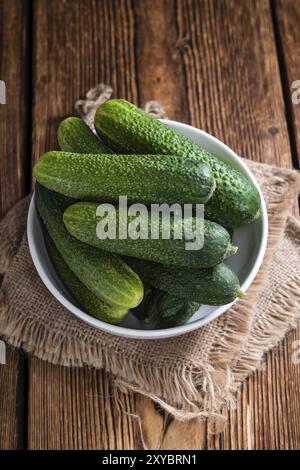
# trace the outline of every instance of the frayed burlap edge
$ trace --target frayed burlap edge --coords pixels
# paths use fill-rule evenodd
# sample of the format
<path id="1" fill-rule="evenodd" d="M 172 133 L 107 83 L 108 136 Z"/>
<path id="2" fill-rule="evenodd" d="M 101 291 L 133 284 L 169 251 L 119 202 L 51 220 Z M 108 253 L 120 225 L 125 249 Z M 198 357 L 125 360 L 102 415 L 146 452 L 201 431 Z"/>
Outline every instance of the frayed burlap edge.
<path id="1" fill-rule="evenodd" d="M 262 359 L 265 352 L 273 348 L 293 329 L 297 327 L 297 324 L 300 319 L 300 269 L 299 274 L 293 278 L 290 277 L 284 285 L 276 291 L 274 297 L 276 301 L 276 310 L 269 311 L 268 316 L 262 317 L 256 322 L 252 322 L 248 340 L 245 344 L 244 348 L 240 351 L 240 356 L 233 366 L 235 381 L 232 386 L 234 390 L 253 372 L 257 369 Z M 286 229 L 289 234 L 300 247 L 300 221 L 293 216 L 288 216 Z"/>
<path id="2" fill-rule="evenodd" d="M 26 224 L 27 212 L 30 200 L 30 196 L 27 196 L 16 203 L 12 211 L 10 211 L 2 218 L 0 228 L 0 274 L 4 275 L 17 252 L 19 248 Z"/>
<path id="3" fill-rule="evenodd" d="M 285 173 L 285 177 L 289 179 L 290 185 L 286 195 L 279 204 L 270 203 L 268 208 L 269 220 L 269 225 L 268 242 L 262 265 L 248 292 L 246 297 L 242 299 L 230 309 L 230 315 L 223 315 L 222 319 L 224 321 L 222 338 L 216 338 L 216 342 L 213 346 L 210 358 L 213 363 L 224 364 L 224 368 L 228 367 L 228 363 L 234 360 L 241 347 L 241 338 L 244 342 L 249 335 L 253 318 L 252 313 L 249 317 L 249 310 L 254 311 L 259 299 L 259 295 L 263 289 L 273 255 L 284 234 L 287 222 L 290 223 L 291 219 L 288 217 L 291 201 L 300 190 L 300 174 L 292 170 L 275 168 L 275 174 L 276 184 L 281 185 L 281 180 L 278 175 L 280 170 Z M 270 181 L 271 185 L 275 181 Z M 252 166 L 251 162 L 248 162 Z"/>

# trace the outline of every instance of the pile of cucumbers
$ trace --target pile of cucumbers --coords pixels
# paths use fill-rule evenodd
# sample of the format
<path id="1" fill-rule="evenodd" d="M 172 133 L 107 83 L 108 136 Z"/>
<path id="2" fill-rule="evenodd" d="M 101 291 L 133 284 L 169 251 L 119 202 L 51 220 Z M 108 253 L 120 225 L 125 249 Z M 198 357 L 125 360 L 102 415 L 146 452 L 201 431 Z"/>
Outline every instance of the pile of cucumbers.
<path id="1" fill-rule="evenodd" d="M 242 295 L 238 278 L 223 261 L 238 250 L 232 245 L 230 234 L 234 227 L 250 223 L 260 215 L 260 197 L 256 188 L 249 179 L 193 142 L 124 100 L 112 99 L 101 105 L 96 112 L 94 123 L 97 137 L 80 118 L 69 117 L 60 124 L 58 132 L 59 151 L 50 151 L 40 157 L 33 170 L 36 181 L 36 205 L 43 225 L 46 247 L 59 276 L 78 303 L 86 312 L 100 320 L 114 324 L 122 323 L 131 309 L 145 324 L 154 324 L 163 328 L 184 323 L 197 311 L 201 304 L 216 305 L 228 304 Z M 165 222 L 163 216 L 157 219 L 157 238 L 151 238 L 150 218 L 139 215 L 140 224 L 150 233 L 148 238 L 117 237 L 113 239 L 98 237 L 96 229 L 101 216 L 96 210 L 100 203 L 114 204 L 116 208 L 116 225 L 118 230 L 122 219 L 118 203 L 120 195 L 127 196 L 128 203 L 157 204 L 205 204 L 204 237 L 203 249 L 197 250 L 186 250 L 187 235 L 182 231 L 181 239 L 172 236 L 180 230 L 177 217 L 170 215 L 170 239 L 162 237 Z M 192 214 L 190 218 L 191 227 L 195 227 L 196 219 Z M 133 219 L 129 214 L 128 223 Z"/>

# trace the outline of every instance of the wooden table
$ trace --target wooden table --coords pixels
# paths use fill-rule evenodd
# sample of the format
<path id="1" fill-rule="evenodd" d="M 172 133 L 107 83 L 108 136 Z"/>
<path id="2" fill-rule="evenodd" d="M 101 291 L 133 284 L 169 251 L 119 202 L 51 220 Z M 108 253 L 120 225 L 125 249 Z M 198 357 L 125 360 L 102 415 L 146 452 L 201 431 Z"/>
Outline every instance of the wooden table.
<path id="1" fill-rule="evenodd" d="M 7 89 L 6 105 L 0 105 L 0 210 L 2 215 L 31 188 L 31 165 L 44 151 L 57 147 L 56 134 L 58 123 L 63 117 L 74 113 L 74 102 L 98 82 L 111 83 L 116 95 L 140 105 L 149 100 L 157 100 L 164 106 L 169 117 L 206 130 L 224 141 L 239 154 L 251 159 L 288 167 L 299 167 L 298 158 L 300 150 L 300 106 L 291 102 L 291 83 L 300 78 L 300 0 L 279 0 L 270 3 L 266 0 L 81 0 L 0 0 L 0 79 L 5 81 Z M 300 368 L 292 362 L 294 340 L 300 340 L 299 330 L 291 333 L 281 346 L 266 356 L 263 368 L 252 376 L 239 392 L 237 410 L 231 411 L 225 431 L 219 435 L 211 435 L 206 424 L 197 422 L 182 423 L 174 421 L 151 402 L 136 395 L 120 395 L 120 403 L 113 398 L 112 383 L 103 371 L 57 367 L 9 348 L 7 352 L 7 364 L 0 366 L 0 449 L 140 449 L 142 445 L 137 423 L 122 411 L 122 406 L 141 417 L 146 444 L 151 449 L 300 449 Z"/>

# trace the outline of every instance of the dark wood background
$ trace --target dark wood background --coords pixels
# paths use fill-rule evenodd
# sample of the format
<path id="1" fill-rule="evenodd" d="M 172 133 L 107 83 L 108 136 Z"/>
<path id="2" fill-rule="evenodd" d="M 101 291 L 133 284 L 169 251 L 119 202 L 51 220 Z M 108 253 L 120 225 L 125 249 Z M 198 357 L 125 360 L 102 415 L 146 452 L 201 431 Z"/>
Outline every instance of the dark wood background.
<path id="1" fill-rule="evenodd" d="M 169 117 L 202 128 L 223 140 L 241 155 L 250 159 L 288 167 L 299 167 L 298 158 L 300 150 L 300 105 L 292 105 L 290 84 L 300 78 L 300 0 L 294 0 L 136 0 L 0 0 L 0 79 L 7 83 L 7 104 L 0 107 L 0 214 L 4 213 L 31 188 L 31 166 L 42 152 L 56 147 L 57 125 L 63 117 L 74 113 L 74 102 L 97 83 L 104 82 L 113 85 L 115 97 L 121 97 L 140 105 L 151 99 L 158 100 L 165 108 Z M 8 348 L 6 365 L 0 366 L 0 449 L 140 449 L 142 445 L 137 423 L 121 411 L 124 405 L 129 412 L 140 414 L 146 444 L 151 449 L 300 449 L 300 368 L 292 363 L 293 343 L 300 338 L 299 330 L 291 333 L 278 348 L 267 355 L 262 369 L 254 374 L 239 392 L 237 409 L 231 411 L 225 431 L 219 435 L 211 434 L 205 423 L 196 422 L 182 423 L 172 420 L 149 401 L 136 395 L 120 395 L 120 403 L 113 398 L 111 382 L 104 372 L 57 367 Z"/>

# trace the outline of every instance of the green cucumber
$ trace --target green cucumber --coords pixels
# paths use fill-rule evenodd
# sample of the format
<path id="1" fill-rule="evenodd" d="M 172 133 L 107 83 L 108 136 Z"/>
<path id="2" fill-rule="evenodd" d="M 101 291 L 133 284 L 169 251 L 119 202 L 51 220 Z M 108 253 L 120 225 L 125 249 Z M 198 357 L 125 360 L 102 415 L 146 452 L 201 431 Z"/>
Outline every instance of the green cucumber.
<path id="1" fill-rule="evenodd" d="M 164 292 L 158 289 L 152 289 L 151 293 L 148 296 L 146 305 L 144 306 L 145 312 L 143 320 L 146 325 L 154 324 L 157 323 L 158 310 L 158 306 L 160 301 L 165 294 Z"/>
<path id="2" fill-rule="evenodd" d="M 57 249 L 68 266 L 83 284 L 92 292 L 105 302 L 114 305 L 120 306 L 128 309 L 137 306 L 141 301 L 143 297 L 143 285 L 137 274 L 122 260 L 116 255 L 93 248 L 80 242 L 71 236 L 66 229 L 63 223 L 63 212 L 70 203 L 69 199 L 48 190 L 37 183 L 36 190 L 36 200 L 37 208 L 43 222 Z"/>
<path id="3" fill-rule="evenodd" d="M 198 302 L 194 301 L 184 301 L 177 296 L 169 294 L 168 292 L 164 292 L 164 296 L 160 297 L 157 303 L 157 325 L 161 327 L 174 327 L 186 323 L 189 318 L 191 318 L 200 307 L 202 305 Z"/>
<path id="4" fill-rule="evenodd" d="M 61 122 L 58 129 L 58 141 L 60 148 L 62 151 L 79 153 L 106 154 L 111 152 L 100 140 L 85 123 L 82 119 L 75 117 L 68 117 Z"/>
<path id="5" fill-rule="evenodd" d="M 210 169 L 207 165 L 194 161 L 189 161 L 183 157 L 151 155 L 106 155 L 80 154 L 52 151 L 43 155 L 36 164 L 34 168 L 34 175 L 38 181 L 49 189 L 71 197 L 81 199 L 118 201 L 120 195 L 128 196 L 128 202 L 151 203 L 189 203 L 193 204 L 206 202 L 211 195 L 214 188 L 214 181 Z"/>
<path id="6" fill-rule="evenodd" d="M 238 297 L 243 297 L 243 293 L 240 289 L 239 280 L 229 267 L 222 263 L 212 268 L 200 269 L 183 268 L 179 269 L 174 266 L 167 266 L 162 264 L 129 257 L 123 257 L 128 264 L 137 272 L 143 281 L 169 293 L 174 296 L 190 301 L 194 301 L 208 305 L 224 305 L 232 302 Z"/>
<path id="7" fill-rule="evenodd" d="M 201 304 L 198 302 L 186 300 L 156 288 L 153 288 L 148 291 L 146 298 L 133 312 L 137 315 L 139 319 L 143 320 L 146 325 L 154 324 L 158 327 L 163 328 L 168 328 L 177 326 L 183 324 L 200 308 Z"/>
<path id="8" fill-rule="evenodd" d="M 99 320 L 112 324 L 119 324 L 127 317 L 128 311 L 125 307 L 113 306 L 103 302 L 94 294 L 83 285 L 75 274 L 70 269 L 61 256 L 46 229 L 44 231 L 44 235 L 47 251 L 58 275 L 61 280 L 65 285 L 72 296 L 85 311 L 85 312 Z"/>
<path id="9" fill-rule="evenodd" d="M 148 307 L 150 303 L 153 292 L 156 289 L 146 283 L 144 283 L 144 296 L 142 302 L 136 307 L 131 310 L 132 313 L 140 320 L 147 324 L 147 319 L 149 315 L 149 311 Z"/>
<path id="10" fill-rule="evenodd" d="M 139 227 L 143 232 L 144 239 L 140 238 L 136 239 L 132 238 L 135 233 L 130 233 L 131 224 L 135 224 L 136 216 L 120 216 L 120 209 L 112 207 L 114 210 L 101 216 L 97 215 L 98 203 L 78 202 L 66 208 L 63 218 L 66 227 L 70 234 L 82 242 L 111 252 L 172 265 L 193 267 L 195 268 L 210 267 L 220 263 L 225 257 L 236 252 L 236 247 L 231 245 L 229 233 L 221 226 L 205 219 L 200 227 L 202 234 L 204 229 L 204 243 L 201 249 L 186 249 L 188 240 L 191 236 L 186 236 L 180 219 L 170 215 L 170 239 L 164 239 L 162 231 L 164 226 L 164 220 L 161 214 L 157 220 L 153 221 L 147 212 L 140 212 L 138 219 Z M 112 238 L 98 238 L 100 224 L 103 231 L 107 234 L 106 227 L 117 228 L 110 233 Z M 125 221 L 128 227 L 125 234 L 125 240 L 120 237 L 120 228 Z M 159 238 L 150 237 L 155 225 Z M 196 217 L 190 217 L 191 223 L 195 229 Z M 183 239 L 175 239 L 175 234 L 180 234 Z"/>
<path id="11" fill-rule="evenodd" d="M 113 99 L 107 101 L 98 108 L 95 117 L 95 128 L 104 143 L 118 153 L 181 155 L 210 165 L 216 182 L 216 188 L 213 195 L 205 207 L 205 216 L 210 219 L 229 227 L 242 225 L 250 222 L 256 217 L 260 207 L 260 196 L 256 188 L 248 178 L 225 163 L 186 137 L 178 133 L 167 125 L 153 118 L 135 106 L 123 100 Z"/>

